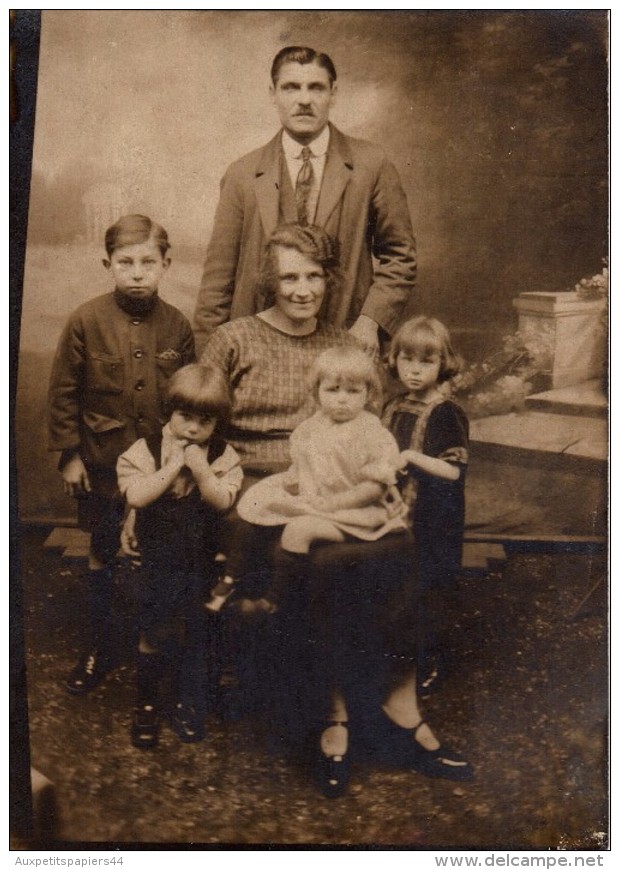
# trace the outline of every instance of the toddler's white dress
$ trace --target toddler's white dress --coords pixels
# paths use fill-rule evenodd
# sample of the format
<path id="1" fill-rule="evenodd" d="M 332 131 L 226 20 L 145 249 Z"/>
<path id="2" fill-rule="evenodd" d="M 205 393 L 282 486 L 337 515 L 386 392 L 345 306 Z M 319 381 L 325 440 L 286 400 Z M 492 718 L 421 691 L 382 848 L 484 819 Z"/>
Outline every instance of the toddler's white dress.
<path id="1" fill-rule="evenodd" d="M 364 411 L 351 421 L 335 424 L 320 409 L 293 430 L 290 440 L 291 466 L 287 471 L 273 475 L 251 487 L 238 502 L 237 511 L 242 519 L 257 525 L 282 525 L 299 516 L 316 516 L 328 519 L 343 532 L 363 540 L 376 540 L 389 532 L 407 528 L 406 521 L 407 510 L 395 485 L 399 451 L 395 438 L 372 413 Z M 369 481 L 383 484 L 383 492 L 376 502 L 363 507 L 324 512 L 310 507 L 312 499 L 346 493 L 359 484 Z"/>

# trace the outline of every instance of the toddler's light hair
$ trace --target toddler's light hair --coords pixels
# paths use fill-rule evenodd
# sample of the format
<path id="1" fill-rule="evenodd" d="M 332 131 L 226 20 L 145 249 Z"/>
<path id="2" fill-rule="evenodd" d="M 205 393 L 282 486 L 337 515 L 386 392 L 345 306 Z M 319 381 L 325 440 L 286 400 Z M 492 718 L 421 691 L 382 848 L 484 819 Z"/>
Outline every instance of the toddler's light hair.
<path id="1" fill-rule="evenodd" d="M 449 333 L 446 327 L 439 320 L 425 316 L 417 316 L 406 321 L 397 331 L 392 340 L 389 354 L 388 363 L 391 373 L 398 377 L 396 362 L 400 352 L 412 354 L 422 359 L 437 352 L 440 356 L 440 365 L 438 377 L 438 383 L 443 383 L 454 377 L 461 370 L 461 360 L 453 350 Z"/>
<path id="2" fill-rule="evenodd" d="M 338 383 L 345 383 L 363 384 L 367 387 L 368 393 L 366 407 L 373 410 L 377 410 L 381 407 L 382 387 L 377 368 L 372 359 L 362 349 L 352 346 L 343 345 L 333 347 L 322 352 L 317 359 L 313 368 L 310 381 L 311 387 L 314 396 L 318 401 L 318 391 L 321 383 L 327 376 L 333 379 Z"/>

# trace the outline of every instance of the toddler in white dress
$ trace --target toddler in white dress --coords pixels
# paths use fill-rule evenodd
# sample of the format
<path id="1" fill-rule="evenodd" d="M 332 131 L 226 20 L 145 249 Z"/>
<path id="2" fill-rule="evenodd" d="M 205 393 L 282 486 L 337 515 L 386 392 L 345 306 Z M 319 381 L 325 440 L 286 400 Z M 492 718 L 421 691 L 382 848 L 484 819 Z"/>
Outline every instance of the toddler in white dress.
<path id="1" fill-rule="evenodd" d="M 399 450 L 395 439 L 368 408 L 379 406 L 381 388 L 375 365 L 361 349 L 345 346 L 328 349 L 317 358 L 311 383 L 319 406 L 317 411 L 293 431 L 290 440 L 291 466 L 287 471 L 270 476 L 247 491 L 238 504 L 238 514 L 245 521 L 258 526 L 284 526 L 272 584 L 262 598 L 253 601 L 245 599 L 237 604 L 243 612 L 276 610 L 291 578 L 298 575 L 312 544 L 318 541 L 343 542 L 349 537 L 372 542 L 390 532 L 405 529 L 407 511 L 396 486 L 396 470 L 399 464 Z"/>

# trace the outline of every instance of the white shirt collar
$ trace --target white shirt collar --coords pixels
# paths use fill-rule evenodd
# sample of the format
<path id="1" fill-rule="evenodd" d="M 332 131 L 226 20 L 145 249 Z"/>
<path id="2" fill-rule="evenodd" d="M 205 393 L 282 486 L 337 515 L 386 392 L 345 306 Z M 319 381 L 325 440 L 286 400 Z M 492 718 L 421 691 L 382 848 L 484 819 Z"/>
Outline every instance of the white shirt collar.
<path id="1" fill-rule="evenodd" d="M 302 146 L 296 141 L 292 137 L 284 128 L 282 134 L 282 145 L 286 159 L 301 159 L 301 154 Z M 322 157 L 327 153 L 330 137 L 330 130 L 329 125 L 327 125 L 316 139 L 311 142 L 309 146 L 314 157 Z"/>

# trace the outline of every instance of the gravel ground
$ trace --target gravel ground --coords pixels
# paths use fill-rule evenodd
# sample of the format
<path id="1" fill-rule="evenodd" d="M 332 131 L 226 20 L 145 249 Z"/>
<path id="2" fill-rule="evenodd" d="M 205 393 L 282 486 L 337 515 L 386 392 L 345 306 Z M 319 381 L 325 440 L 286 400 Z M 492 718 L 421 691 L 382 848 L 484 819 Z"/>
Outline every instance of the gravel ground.
<path id="1" fill-rule="evenodd" d="M 463 579 L 462 609 L 452 644 L 453 670 L 443 689 L 425 703 L 426 716 L 446 743 L 464 752 L 476 768 L 474 782 L 461 784 L 429 779 L 415 773 L 356 765 L 350 795 L 331 802 L 316 793 L 304 767 L 270 750 L 256 721 L 209 719 L 209 736 L 203 744 L 183 745 L 165 728 L 158 749 L 145 753 L 131 747 L 128 736 L 134 674 L 130 663 L 121 668 L 87 698 L 70 698 L 63 689 L 63 679 L 74 662 L 80 607 L 79 573 L 84 567 L 42 547 L 46 531 L 29 529 L 21 535 L 31 763 L 55 784 L 58 816 L 55 848 L 119 844 L 158 849 L 174 844 L 218 849 L 227 844 L 246 846 L 367 847 L 489 849 L 604 849 L 607 843 L 607 586 L 603 582 L 575 615 L 575 610 L 599 576 L 607 575 L 604 555 L 511 553 L 501 572 Z"/>

